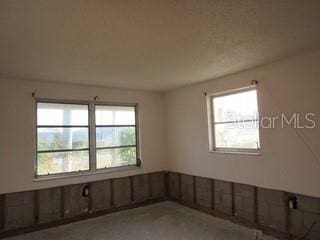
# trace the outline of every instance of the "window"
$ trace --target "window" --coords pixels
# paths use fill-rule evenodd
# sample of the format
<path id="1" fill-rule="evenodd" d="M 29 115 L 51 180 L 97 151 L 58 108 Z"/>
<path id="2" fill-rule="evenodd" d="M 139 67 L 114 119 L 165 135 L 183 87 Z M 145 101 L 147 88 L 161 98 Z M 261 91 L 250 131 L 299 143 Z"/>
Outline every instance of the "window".
<path id="1" fill-rule="evenodd" d="M 210 117 L 209 115 L 210 143 L 210 150 L 214 151 L 231 152 L 256 152 L 260 149 L 259 130 L 259 119 L 257 97 L 257 93 L 256 89 L 249 88 L 249 89 L 235 91 L 227 93 L 213 95 L 209 96 L 209 109 Z"/>
<path id="2" fill-rule="evenodd" d="M 97 167 L 99 169 L 103 168 L 116 167 L 126 165 L 132 165 L 136 164 L 136 154 L 137 150 L 136 139 L 136 124 L 135 107 L 113 106 L 103 106 L 97 105 L 95 110 L 96 128 L 96 145 Z"/>
<path id="3" fill-rule="evenodd" d="M 107 169 L 115 167 L 132 166 L 139 165 L 138 154 L 138 139 L 137 116 L 136 105 L 121 106 L 107 105 L 97 105 L 93 103 L 57 103 L 38 100 L 37 103 L 37 159 L 35 172 L 36 176 L 42 176 L 68 174 L 78 172 L 94 172 L 100 169 Z"/>

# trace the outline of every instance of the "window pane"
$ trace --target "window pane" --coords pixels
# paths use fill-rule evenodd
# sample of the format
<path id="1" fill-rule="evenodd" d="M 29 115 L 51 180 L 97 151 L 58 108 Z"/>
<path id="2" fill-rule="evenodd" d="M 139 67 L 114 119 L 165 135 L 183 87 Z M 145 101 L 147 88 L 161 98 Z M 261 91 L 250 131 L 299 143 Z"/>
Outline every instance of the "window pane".
<path id="1" fill-rule="evenodd" d="M 257 120 L 252 122 L 241 122 L 237 123 L 219 124 L 215 124 L 215 142 L 217 148 L 240 148 L 257 149 L 259 146 L 259 126 Z"/>
<path id="2" fill-rule="evenodd" d="M 88 105 L 69 104 L 49 103 L 37 103 L 37 125 L 57 125 L 55 126 L 64 125 L 77 125 L 75 126 L 84 125 L 88 125 Z"/>
<path id="3" fill-rule="evenodd" d="M 258 119 L 258 115 L 257 96 L 256 90 L 249 91 L 218 97 L 213 97 L 214 118 L 214 122 L 221 122 L 232 121 L 247 120 Z"/>
<path id="4" fill-rule="evenodd" d="M 102 106 L 96 105 L 95 117 L 96 119 L 96 125 L 135 125 L 135 107 L 121 106 Z"/>
<path id="5" fill-rule="evenodd" d="M 105 149 L 97 150 L 97 167 L 98 169 L 122 166 L 135 165 L 136 163 L 136 148 L 134 147 L 130 147 L 128 148 L 123 148 Z"/>
<path id="6" fill-rule="evenodd" d="M 96 146 L 99 147 L 109 147 L 118 146 L 131 145 L 135 145 L 136 143 L 135 127 L 97 127 L 96 130 Z"/>
<path id="7" fill-rule="evenodd" d="M 75 149 L 84 148 L 89 148 L 88 128 L 38 128 L 38 151 L 49 150 Z"/>
<path id="8" fill-rule="evenodd" d="M 38 175 L 46 175 L 49 173 L 51 174 L 68 172 L 89 170 L 89 151 L 75 151 L 73 152 L 66 152 L 44 153 L 38 153 Z"/>

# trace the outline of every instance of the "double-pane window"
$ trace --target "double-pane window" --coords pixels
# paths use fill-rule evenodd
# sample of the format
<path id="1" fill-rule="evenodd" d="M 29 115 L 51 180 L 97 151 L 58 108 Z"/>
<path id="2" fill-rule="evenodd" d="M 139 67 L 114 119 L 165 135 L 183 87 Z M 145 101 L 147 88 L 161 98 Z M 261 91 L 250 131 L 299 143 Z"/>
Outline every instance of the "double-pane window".
<path id="1" fill-rule="evenodd" d="M 101 169 L 126 166 L 137 165 L 138 146 L 137 117 L 137 105 L 124 106 L 102 105 L 96 105 L 92 103 L 86 103 L 82 104 L 45 102 L 37 101 L 37 149 L 36 176 L 88 171 L 93 171 Z"/>

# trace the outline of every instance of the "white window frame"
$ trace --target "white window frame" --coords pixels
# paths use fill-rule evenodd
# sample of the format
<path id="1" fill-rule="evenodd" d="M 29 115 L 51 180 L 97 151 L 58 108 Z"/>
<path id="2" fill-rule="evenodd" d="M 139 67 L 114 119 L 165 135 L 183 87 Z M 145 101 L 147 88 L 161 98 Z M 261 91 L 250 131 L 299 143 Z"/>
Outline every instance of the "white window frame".
<path id="1" fill-rule="evenodd" d="M 102 173 L 131 170 L 138 167 L 141 167 L 140 135 L 138 103 L 121 103 L 107 102 L 87 101 L 65 100 L 56 99 L 36 98 L 35 101 L 35 150 L 34 173 L 34 180 L 51 179 L 61 178 L 97 174 Z M 78 171 L 58 173 L 54 173 L 46 175 L 37 175 L 38 165 L 38 122 L 37 117 L 38 103 L 68 104 L 88 105 L 88 119 L 89 141 L 89 170 Z M 136 151 L 136 165 L 128 165 L 98 169 L 96 163 L 96 134 L 95 111 L 95 106 L 99 106 L 128 107 L 134 107 L 135 111 L 135 115 Z"/>
<path id="2" fill-rule="evenodd" d="M 93 133 L 92 140 L 93 144 L 92 149 L 94 157 L 94 167 L 95 171 L 104 171 L 107 169 L 114 169 L 133 166 L 140 166 L 141 164 L 140 157 L 140 150 L 139 145 L 140 147 L 139 134 L 139 129 L 138 125 L 139 121 L 138 116 L 138 104 L 112 104 L 108 103 L 108 104 L 99 102 L 94 104 L 93 109 L 93 114 L 91 114 L 93 117 L 92 121 L 94 126 Z M 116 127 L 114 128 L 123 127 L 134 127 L 135 129 L 135 145 L 118 146 L 112 147 L 97 147 L 96 144 L 96 128 L 99 127 L 107 127 L 105 126 Z M 97 150 L 102 149 L 108 149 L 121 148 L 124 147 L 135 147 L 136 149 L 136 165 L 121 166 L 106 168 L 97 168 L 96 160 L 96 156 Z M 135 111 L 135 124 L 123 125 L 116 124 L 114 125 L 97 125 L 95 119 L 95 114 L 96 106 L 111 106 L 134 107 Z"/>
<path id="3" fill-rule="evenodd" d="M 260 155 L 261 153 L 261 137 L 260 116 L 259 109 L 260 109 L 259 105 L 258 92 L 256 86 L 249 86 L 247 87 L 241 88 L 233 90 L 226 91 L 218 93 L 208 94 L 207 97 L 207 104 L 208 122 L 209 144 L 209 152 L 216 153 L 220 153 L 241 154 Z M 219 97 L 231 95 L 244 92 L 250 91 L 256 89 L 257 93 L 258 119 L 256 120 L 258 123 L 259 146 L 255 149 L 251 148 L 226 148 L 216 147 L 215 138 L 215 125 L 218 123 L 215 123 L 214 118 L 214 112 L 213 99 L 217 97 Z M 244 122 L 242 121 L 230 121 L 230 123 L 239 122 Z M 253 120 L 249 120 L 247 121 L 251 121 Z M 224 122 L 227 123 L 229 122 Z"/>

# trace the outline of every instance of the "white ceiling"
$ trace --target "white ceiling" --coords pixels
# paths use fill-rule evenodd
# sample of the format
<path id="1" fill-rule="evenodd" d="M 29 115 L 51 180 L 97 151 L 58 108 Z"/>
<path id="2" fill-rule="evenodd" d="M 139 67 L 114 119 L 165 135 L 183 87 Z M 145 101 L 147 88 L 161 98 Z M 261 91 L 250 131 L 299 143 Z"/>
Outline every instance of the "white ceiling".
<path id="1" fill-rule="evenodd" d="M 133 89 L 154 90 L 161 91 L 218 77 L 246 69 L 318 47 L 320 38 L 320 0 L 140 0 L 0 0 L 0 75 L 6 77 L 107 86 Z"/>

